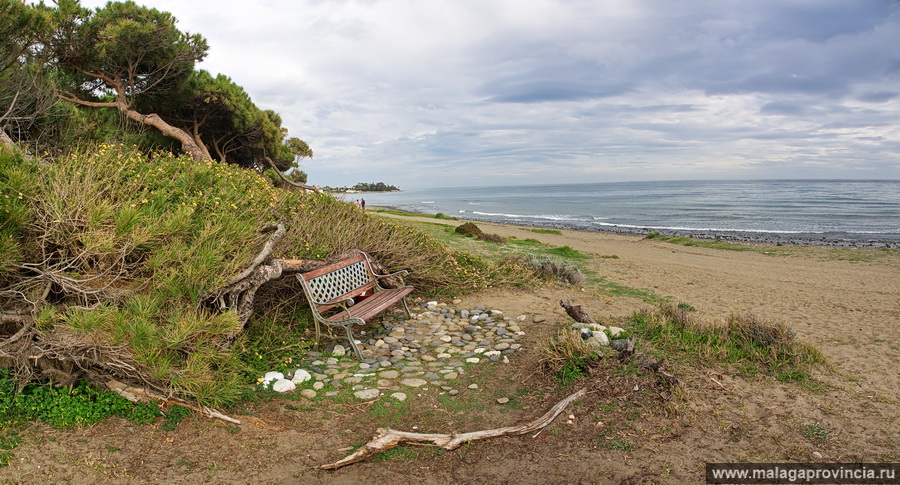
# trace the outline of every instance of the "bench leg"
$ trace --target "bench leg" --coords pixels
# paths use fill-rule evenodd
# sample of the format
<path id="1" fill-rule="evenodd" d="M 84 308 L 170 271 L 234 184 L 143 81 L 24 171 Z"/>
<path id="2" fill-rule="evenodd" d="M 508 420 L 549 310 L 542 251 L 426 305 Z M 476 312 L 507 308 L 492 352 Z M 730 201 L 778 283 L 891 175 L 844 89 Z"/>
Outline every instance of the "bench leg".
<path id="1" fill-rule="evenodd" d="M 351 325 L 346 325 L 345 327 L 349 342 L 355 353 L 358 359 L 358 360 L 362 361 L 363 359 L 361 352 L 358 347 L 356 343 L 351 329 Z"/>
<path id="2" fill-rule="evenodd" d="M 406 301 L 406 297 L 405 296 L 402 300 L 403 305 L 407 318 L 411 318 L 411 314 L 408 306 Z"/>

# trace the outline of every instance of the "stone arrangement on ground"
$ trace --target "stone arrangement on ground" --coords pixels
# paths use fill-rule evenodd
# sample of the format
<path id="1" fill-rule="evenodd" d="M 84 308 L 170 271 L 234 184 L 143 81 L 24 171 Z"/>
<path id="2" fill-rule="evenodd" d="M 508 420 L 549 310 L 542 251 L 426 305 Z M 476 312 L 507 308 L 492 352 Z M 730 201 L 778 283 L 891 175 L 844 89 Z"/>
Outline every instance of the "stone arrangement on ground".
<path id="1" fill-rule="evenodd" d="M 406 400 L 413 389 L 435 388 L 450 395 L 477 388 L 477 383 L 469 383 L 464 377 L 468 368 L 484 363 L 509 363 L 509 356 L 522 349 L 520 341 L 525 334 L 523 325 L 543 322 L 545 317 L 538 315 L 518 315 L 515 319 L 505 315 L 503 311 L 480 306 L 469 309 L 456 308 L 462 301 L 454 300 L 451 305 L 434 301 L 423 303 L 411 311 L 410 319 L 399 310 L 385 315 L 375 331 L 358 330 L 357 344 L 363 355 L 362 362 L 356 360 L 346 345 L 332 344 L 323 352 L 309 351 L 304 358 L 310 363 L 286 375 L 280 372 L 269 372 L 259 380 L 262 385 L 278 392 L 292 392 L 301 386 L 300 395 L 307 398 L 336 396 L 343 391 L 349 391 L 359 400 L 371 400 L 386 396 L 401 401 Z"/>

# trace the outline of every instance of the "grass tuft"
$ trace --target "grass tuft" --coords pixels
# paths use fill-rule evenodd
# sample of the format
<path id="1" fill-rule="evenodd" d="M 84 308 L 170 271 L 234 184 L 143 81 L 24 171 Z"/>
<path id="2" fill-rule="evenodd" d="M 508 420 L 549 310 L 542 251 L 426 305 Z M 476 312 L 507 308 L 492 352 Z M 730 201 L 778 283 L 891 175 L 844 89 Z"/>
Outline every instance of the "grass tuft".
<path id="1" fill-rule="evenodd" d="M 690 362 L 695 360 L 707 365 L 726 363 L 736 366 L 740 372 L 747 374 L 761 373 L 785 380 L 800 380 L 808 377 L 811 369 L 818 365 L 828 365 L 822 353 L 809 344 L 798 341 L 794 332 L 782 323 L 763 321 L 751 314 L 741 315 L 731 315 L 724 325 L 709 325 L 695 320 L 689 312 L 690 305 L 676 305 L 670 302 L 661 304 L 656 311 L 640 311 L 630 319 L 631 328 L 639 338 L 651 342 L 654 348 L 668 356 Z"/>
<path id="2" fill-rule="evenodd" d="M 576 266 L 564 262 L 556 258 L 545 256 L 537 256 L 530 253 L 525 260 L 525 266 L 532 269 L 537 275 L 546 278 L 560 281 L 564 283 L 576 286 L 580 286 L 584 284 L 586 280 L 585 276 Z"/>

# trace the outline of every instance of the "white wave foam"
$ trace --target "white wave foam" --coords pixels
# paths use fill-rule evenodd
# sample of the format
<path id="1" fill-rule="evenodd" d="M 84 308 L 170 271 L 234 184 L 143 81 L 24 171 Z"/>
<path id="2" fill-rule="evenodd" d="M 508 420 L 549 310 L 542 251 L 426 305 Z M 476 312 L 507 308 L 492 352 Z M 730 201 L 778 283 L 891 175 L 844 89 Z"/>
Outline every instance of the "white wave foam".
<path id="1" fill-rule="evenodd" d="M 784 234 L 815 234 L 824 233 L 824 231 L 812 231 L 780 230 L 751 229 L 735 228 L 705 228 L 681 226 L 650 226 L 625 224 L 621 224 L 594 222 L 595 225 L 609 227 L 618 227 L 631 229 L 652 230 L 666 230 L 688 232 L 719 232 L 724 233 L 728 232 L 751 233 Z"/>
<path id="2" fill-rule="evenodd" d="M 582 219 L 576 217 L 564 215 L 527 215 L 517 214 L 495 213 L 472 211 L 473 214 L 494 217 L 515 218 L 538 219 L 557 221 L 578 221 Z"/>

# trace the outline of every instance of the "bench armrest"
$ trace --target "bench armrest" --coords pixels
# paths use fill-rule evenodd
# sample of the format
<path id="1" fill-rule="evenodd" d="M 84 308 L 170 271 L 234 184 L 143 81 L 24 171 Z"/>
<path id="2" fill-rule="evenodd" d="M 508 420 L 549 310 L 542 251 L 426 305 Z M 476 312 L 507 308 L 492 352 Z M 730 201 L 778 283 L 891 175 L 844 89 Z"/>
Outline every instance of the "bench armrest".
<path id="1" fill-rule="evenodd" d="M 397 276 L 403 274 L 408 275 L 409 271 L 407 270 L 401 270 L 396 272 L 388 274 L 375 274 L 373 273 L 375 277 L 379 278 L 386 277 Z"/>
<path id="2" fill-rule="evenodd" d="M 408 275 L 408 270 L 401 270 L 396 272 L 382 275 L 373 273 L 377 281 L 383 278 L 394 277 L 396 276 L 400 281 L 401 286 L 407 286 L 401 275 Z M 380 284 L 377 285 L 380 287 Z"/>

